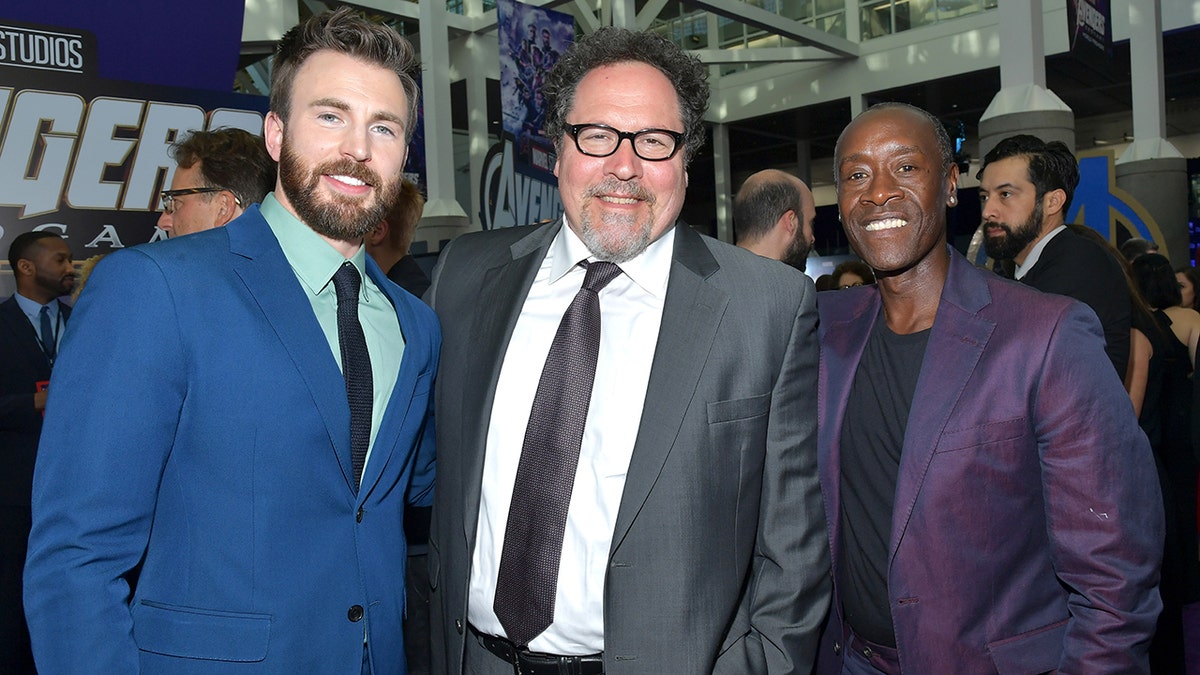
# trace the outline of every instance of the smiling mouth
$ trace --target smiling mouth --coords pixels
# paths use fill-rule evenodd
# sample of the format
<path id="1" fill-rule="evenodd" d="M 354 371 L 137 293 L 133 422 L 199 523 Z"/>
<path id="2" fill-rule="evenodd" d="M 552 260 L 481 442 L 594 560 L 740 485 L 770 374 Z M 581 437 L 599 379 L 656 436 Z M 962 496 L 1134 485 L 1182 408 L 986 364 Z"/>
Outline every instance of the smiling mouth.
<path id="1" fill-rule="evenodd" d="M 872 232 L 900 228 L 907 225 L 909 221 L 899 218 L 889 218 L 880 220 L 872 221 L 865 226 L 865 231 Z"/>
<path id="2" fill-rule="evenodd" d="M 623 197 L 607 195 L 602 195 L 598 197 L 602 202 L 625 205 L 630 205 L 638 203 L 639 200 L 631 197 Z"/>
<path id="3" fill-rule="evenodd" d="M 328 178 L 350 186 L 359 187 L 366 186 L 367 183 L 359 179 L 345 175 L 327 175 Z"/>

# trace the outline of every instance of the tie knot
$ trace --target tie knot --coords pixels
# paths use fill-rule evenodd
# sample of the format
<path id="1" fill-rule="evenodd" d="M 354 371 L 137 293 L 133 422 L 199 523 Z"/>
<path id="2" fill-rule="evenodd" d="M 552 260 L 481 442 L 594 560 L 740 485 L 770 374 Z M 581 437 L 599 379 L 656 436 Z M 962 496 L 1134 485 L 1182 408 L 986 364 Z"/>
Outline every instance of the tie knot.
<path id="1" fill-rule="evenodd" d="M 346 300 L 357 300 L 361 283 L 361 278 L 357 270 L 351 262 L 347 261 L 341 265 L 333 277 L 333 282 L 339 303 Z"/>
<path id="2" fill-rule="evenodd" d="M 585 266 L 586 272 L 582 288 L 597 293 L 610 283 L 614 279 L 621 274 L 621 270 L 619 266 L 613 263 L 605 261 L 598 261 L 590 263 L 584 260 L 581 264 Z"/>
<path id="3" fill-rule="evenodd" d="M 40 310 L 40 314 L 46 316 L 50 315 L 49 314 L 49 305 L 43 305 Z"/>

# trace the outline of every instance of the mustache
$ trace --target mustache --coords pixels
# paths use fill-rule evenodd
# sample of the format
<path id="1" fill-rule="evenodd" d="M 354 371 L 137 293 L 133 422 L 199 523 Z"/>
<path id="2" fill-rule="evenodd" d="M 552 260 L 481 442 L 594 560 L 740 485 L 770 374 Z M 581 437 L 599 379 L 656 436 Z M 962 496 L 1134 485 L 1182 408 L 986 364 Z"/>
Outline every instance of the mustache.
<path id="1" fill-rule="evenodd" d="M 656 199 L 652 193 L 644 189 L 638 181 L 622 181 L 609 175 L 604 181 L 587 189 L 584 195 L 585 198 L 592 198 L 605 195 L 636 199 L 654 204 Z"/>
<path id="2" fill-rule="evenodd" d="M 349 159 L 342 159 L 324 162 L 315 167 L 314 174 L 319 175 L 343 175 L 359 180 L 373 187 L 379 186 L 382 182 L 381 177 L 374 171 L 363 164 Z"/>

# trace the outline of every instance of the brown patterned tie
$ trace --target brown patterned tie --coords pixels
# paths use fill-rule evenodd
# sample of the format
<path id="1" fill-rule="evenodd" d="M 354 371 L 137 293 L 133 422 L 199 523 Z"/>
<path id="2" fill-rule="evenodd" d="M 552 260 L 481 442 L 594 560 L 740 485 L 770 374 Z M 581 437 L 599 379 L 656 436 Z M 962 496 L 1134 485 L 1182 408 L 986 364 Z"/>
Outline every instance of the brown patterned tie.
<path id="1" fill-rule="evenodd" d="M 598 292 L 622 272 L 618 266 L 609 262 L 580 263 L 588 267 L 583 285 L 562 317 L 538 385 L 524 439 L 508 517 L 493 607 L 510 641 L 524 646 L 544 631 L 553 621 L 558 571 L 567 516 L 594 379 L 599 348 L 601 321 Z"/>

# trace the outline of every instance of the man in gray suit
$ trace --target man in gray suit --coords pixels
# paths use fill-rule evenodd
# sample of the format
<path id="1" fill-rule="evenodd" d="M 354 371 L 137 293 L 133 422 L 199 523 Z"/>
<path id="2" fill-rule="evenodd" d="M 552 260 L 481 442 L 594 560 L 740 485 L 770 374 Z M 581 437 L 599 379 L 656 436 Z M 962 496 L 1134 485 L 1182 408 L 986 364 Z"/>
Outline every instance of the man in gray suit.
<path id="1" fill-rule="evenodd" d="M 656 35 L 606 28 L 585 37 L 563 55 L 548 79 L 547 135 L 557 143 L 556 174 L 566 216 L 550 224 L 466 235 L 444 250 L 428 296 L 443 324 L 444 338 L 437 398 L 439 480 L 430 545 L 435 671 L 454 673 L 809 673 L 820 625 L 829 605 L 829 560 L 815 461 L 816 344 L 814 288 L 808 279 L 794 269 L 702 236 L 677 220 L 688 183 L 686 166 L 703 142 L 708 93 L 703 65 Z M 566 359 L 574 365 L 591 359 L 584 378 L 561 383 L 559 349 L 578 329 L 591 336 L 591 356 Z M 543 438 L 547 431 L 573 439 L 557 445 Z M 568 411 L 554 408 L 560 398 L 578 399 Z M 576 311 L 593 314 L 576 329 Z"/>

